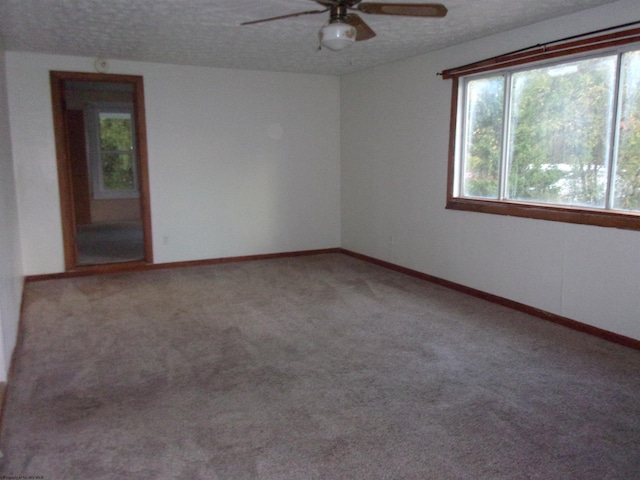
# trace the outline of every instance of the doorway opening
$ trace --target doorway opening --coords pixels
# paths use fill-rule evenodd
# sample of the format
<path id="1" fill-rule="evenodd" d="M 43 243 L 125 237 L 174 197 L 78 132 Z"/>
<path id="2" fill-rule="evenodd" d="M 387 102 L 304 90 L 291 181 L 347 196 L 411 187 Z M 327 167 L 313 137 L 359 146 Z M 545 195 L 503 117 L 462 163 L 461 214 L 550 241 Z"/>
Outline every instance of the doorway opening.
<path id="1" fill-rule="evenodd" d="M 67 271 L 83 268 L 99 267 L 103 271 L 111 266 L 116 269 L 121 263 L 152 263 L 151 231 L 147 163 L 146 136 L 142 77 L 135 76 L 61 72 L 51 72 L 52 95 L 64 241 L 65 267 Z"/>

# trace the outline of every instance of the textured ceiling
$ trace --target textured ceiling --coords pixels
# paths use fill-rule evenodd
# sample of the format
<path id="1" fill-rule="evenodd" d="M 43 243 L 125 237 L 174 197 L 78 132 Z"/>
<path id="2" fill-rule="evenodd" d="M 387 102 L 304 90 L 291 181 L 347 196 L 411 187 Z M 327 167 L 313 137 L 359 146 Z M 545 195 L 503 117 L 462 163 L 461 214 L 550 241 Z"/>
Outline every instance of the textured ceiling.
<path id="1" fill-rule="evenodd" d="M 309 15 L 254 25 L 239 26 L 243 22 L 274 16 L 323 8 L 312 0 L 0 0 L 0 30 L 6 50 L 62 54 L 179 64 L 263 70 L 329 74 L 338 75 L 417 55 L 462 42 L 588 8 L 611 3 L 615 0 L 443 0 L 450 13 L 442 19 L 371 15 L 360 15 L 376 32 L 377 36 L 370 40 L 359 42 L 340 52 L 318 49 L 318 31 L 328 18 L 328 14 Z"/>

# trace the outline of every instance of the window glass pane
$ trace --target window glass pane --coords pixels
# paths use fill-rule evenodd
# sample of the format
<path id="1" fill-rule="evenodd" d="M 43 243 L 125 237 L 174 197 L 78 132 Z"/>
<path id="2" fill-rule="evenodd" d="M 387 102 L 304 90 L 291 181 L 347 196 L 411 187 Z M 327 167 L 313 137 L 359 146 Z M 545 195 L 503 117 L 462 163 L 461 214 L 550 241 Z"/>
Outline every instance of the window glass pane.
<path id="1" fill-rule="evenodd" d="M 616 56 L 584 60 L 515 73 L 512 78 L 512 97 L 509 146 L 510 151 L 507 198 L 525 201 L 594 207 L 605 207 L 607 175 L 616 68 Z"/>
<path id="2" fill-rule="evenodd" d="M 110 113 L 102 112 L 99 114 L 100 130 L 100 146 L 101 150 L 128 150 L 132 149 L 133 145 L 132 127 L 131 116 L 129 113 Z"/>
<path id="3" fill-rule="evenodd" d="M 503 76 L 468 81 L 467 85 L 466 128 L 463 181 L 463 195 L 467 196 L 487 198 L 498 198 L 502 135 L 504 82 Z"/>
<path id="4" fill-rule="evenodd" d="M 133 155 L 128 153 L 102 153 L 103 169 L 103 185 L 105 190 L 116 191 L 136 190 L 133 161 L 134 161 Z"/>
<path id="5" fill-rule="evenodd" d="M 640 50 L 624 54 L 622 58 L 621 83 L 621 119 L 619 127 L 619 144 L 615 183 L 614 208 L 628 210 L 640 211 Z"/>

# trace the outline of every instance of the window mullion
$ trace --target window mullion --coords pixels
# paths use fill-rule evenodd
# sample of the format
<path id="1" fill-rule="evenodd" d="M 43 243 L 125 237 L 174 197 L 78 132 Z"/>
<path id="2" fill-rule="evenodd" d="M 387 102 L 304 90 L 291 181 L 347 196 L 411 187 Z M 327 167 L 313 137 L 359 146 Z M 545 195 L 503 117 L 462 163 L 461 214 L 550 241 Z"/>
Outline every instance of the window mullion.
<path id="1" fill-rule="evenodd" d="M 511 94 L 511 74 L 507 72 L 504 76 L 505 82 L 503 96 L 503 123 L 501 145 L 501 150 L 499 170 L 499 200 L 503 200 L 507 198 L 508 179 L 508 160 L 510 153 L 509 143 L 510 129 Z"/>
<path id="2" fill-rule="evenodd" d="M 460 137 L 456 140 L 459 142 L 460 154 L 459 156 L 460 160 L 456 161 L 457 169 L 455 173 L 457 191 L 456 192 L 457 195 L 464 195 L 464 166 L 468 160 L 466 144 L 467 146 L 468 110 L 467 97 L 468 81 L 465 79 L 460 85 L 458 92 L 459 98 L 457 117 L 461 118 Z"/>
<path id="3" fill-rule="evenodd" d="M 610 137 L 609 160 L 607 171 L 607 188 L 605 200 L 605 208 L 609 210 L 614 208 L 615 181 L 620 135 L 620 129 L 622 106 L 622 100 L 621 87 L 622 77 L 621 73 L 622 67 L 622 55 L 620 52 L 617 57 L 615 87 L 614 85 L 613 109 L 611 120 L 612 121 Z"/>
<path id="4" fill-rule="evenodd" d="M 452 209 L 636 230 L 640 232 L 640 206 L 636 192 L 640 190 L 635 161 L 639 120 L 637 99 L 640 89 L 635 73 L 640 60 L 640 43 L 623 48 L 604 49 L 596 54 L 577 55 L 564 61 L 547 62 L 505 70 L 493 74 L 453 75 L 452 112 L 448 175 L 447 208 Z M 578 53 L 593 52 L 591 48 Z"/>

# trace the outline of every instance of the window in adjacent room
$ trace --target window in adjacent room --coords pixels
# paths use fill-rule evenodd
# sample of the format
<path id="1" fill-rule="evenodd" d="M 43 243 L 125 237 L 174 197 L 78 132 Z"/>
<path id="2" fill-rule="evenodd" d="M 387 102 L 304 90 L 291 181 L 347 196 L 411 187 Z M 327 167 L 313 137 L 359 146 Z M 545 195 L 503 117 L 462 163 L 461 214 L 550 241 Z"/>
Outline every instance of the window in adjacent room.
<path id="1" fill-rule="evenodd" d="M 467 73 L 449 74 L 448 78 L 454 78 L 454 94 L 448 204 L 451 208 L 635 229 L 640 229 L 640 44 L 634 43 L 603 49 L 581 47 L 579 54 L 555 55 L 549 59 L 513 62 L 505 68 L 479 68 Z"/>
<path id="2" fill-rule="evenodd" d="M 98 103 L 87 107 L 87 124 L 90 166 L 91 171 L 93 196 L 98 199 L 123 198 L 131 198 L 138 197 L 137 165 L 135 139 L 133 106 L 129 104 L 109 103 Z"/>

